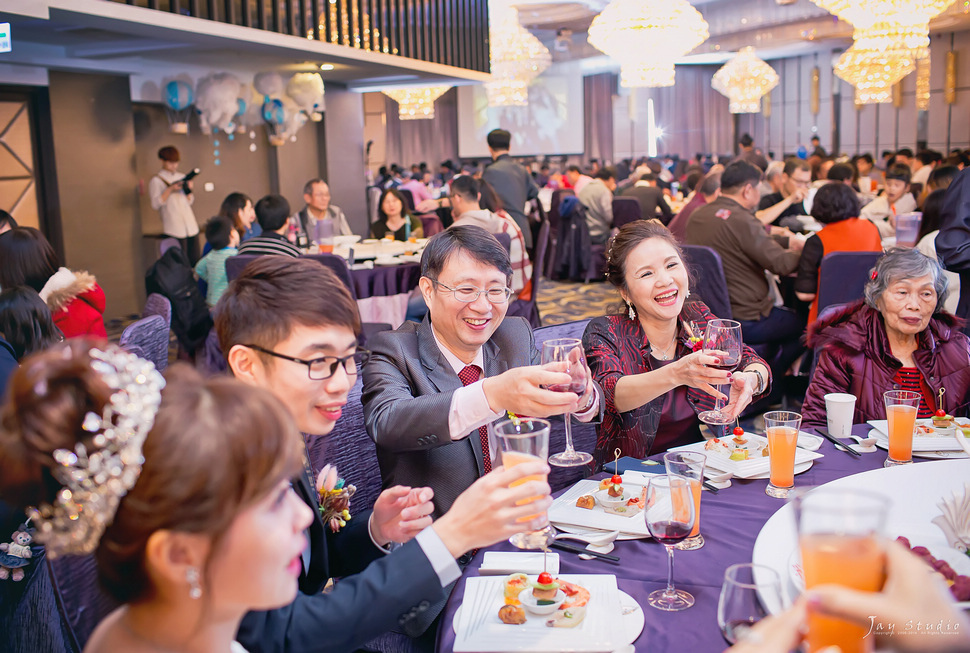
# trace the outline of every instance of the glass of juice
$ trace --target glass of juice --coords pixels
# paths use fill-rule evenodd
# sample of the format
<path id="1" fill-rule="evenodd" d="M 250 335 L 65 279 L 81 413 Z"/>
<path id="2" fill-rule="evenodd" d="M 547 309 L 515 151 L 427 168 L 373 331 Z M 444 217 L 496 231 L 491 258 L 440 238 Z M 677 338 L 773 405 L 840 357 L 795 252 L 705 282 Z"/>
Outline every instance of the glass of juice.
<path id="1" fill-rule="evenodd" d="M 540 461 L 545 462 L 548 456 L 550 424 L 547 420 L 526 417 L 499 421 L 492 427 L 500 445 L 501 463 L 507 468 L 530 461 Z M 520 520 L 524 523 L 530 522 L 541 516 L 545 525 L 537 530 L 518 533 L 509 538 L 510 543 L 519 548 L 546 550 L 556 535 L 545 513 L 526 516 Z M 546 475 L 532 475 L 513 482 L 511 487 L 517 486 L 532 480 L 546 480 Z M 521 506 L 542 497 L 537 496 L 521 501 Z"/>
<path id="2" fill-rule="evenodd" d="M 789 411 L 774 411 L 765 413 L 764 417 L 769 453 L 770 477 L 766 491 L 767 495 L 776 498 L 788 498 L 790 492 L 794 485 L 794 464 L 796 453 L 796 444 L 802 416 L 797 413 Z"/>
<path id="3" fill-rule="evenodd" d="M 921 396 L 919 392 L 892 390 L 884 393 L 889 433 L 889 451 L 887 459 L 884 464 L 885 467 L 912 463 L 912 447 L 918 409 Z"/>
<path id="4" fill-rule="evenodd" d="M 883 533 L 890 502 L 881 495 L 860 490 L 852 491 L 818 488 L 796 498 L 795 506 L 803 571 L 807 590 L 822 584 L 836 584 L 862 591 L 876 592 L 881 590 L 885 579 L 885 558 L 880 539 Z M 868 623 L 846 621 L 814 613 L 810 609 L 807 640 L 810 653 L 837 645 L 843 653 L 866 653 L 872 651 L 875 643 Z"/>
<path id="5" fill-rule="evenodd" d="M 699 532 L 701 494 L 706 460 L 706 455 L 698 452 L 668 452 L 663 456 L 667 474 L 684 478 L 690 485 L 694 505 L 695 519 L 694 526 L 687 538 L 675 545 L 678 550 L 695 550 L 704 546 L 704 538 Z"/>

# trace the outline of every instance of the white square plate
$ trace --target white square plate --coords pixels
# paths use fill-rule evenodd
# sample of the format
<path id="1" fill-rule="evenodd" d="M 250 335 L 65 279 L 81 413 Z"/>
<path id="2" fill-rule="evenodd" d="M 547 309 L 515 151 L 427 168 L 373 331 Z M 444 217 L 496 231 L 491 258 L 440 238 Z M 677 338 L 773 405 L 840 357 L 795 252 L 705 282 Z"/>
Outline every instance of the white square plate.
<path id="1" fill-rule="evenodd" d="M 612 651 L 623 644 L 619 626 L 622 618 L 619 593 L 614 575 L 563 575 L 562 579 L 582 586 L 591 591 L 585 619 L 575 628 L 552 628 L 545 625 L 547 617 L 533 615 L 527 612 L 526 624 L 516 625 L 505 624 L 498 618 L 498 611 L 504 604 L 504 577 L 469 577 L 466 582 L 462 607 L 455 625 L 456 637 L 454 649 L 456 653 L 570 652 L 574 653 Z"/>
<path id="2" fill-rule="evenodd" d="M 707 454 L 706 466 L 712 468 L 731 473 L 738 478 L 753 478 L 770 471 L 770 461 L 769 456 L 764 456 L 760 454 L 767 444 L 767 438 L 746 432 L 744 437 L 748 442 L 740 447 L 750 450 L 754 457 L 740 461 L 731 460 L 728 453 L 720 449 L 705 449 L 706 442 L 700 442 L 671 449 L 671 451 L 693 451 Z M 796 466 L 825 456 L 821 454 L 798 447 L 796 451 L 795 462 Z M 734 447 L 733 438 L 729 437 L 722 439 Z"/>
<path id="3" fill-rule="evenodd" d="M 584 479 L 579 481 L 556 499 L 547 512 L 550 522 L 632 534 L 645 538 L 650 536 L 646 527 L 642 511 L 630 517 L 606 513 L 598 503 L 593 509 L 580 508 L 575 505 L 578 498 L 584 495 L 592 495 L 598 491 L 599 481 Z M 635 496 L 639 495 L 644 484 L 632 484 L 624 482 L 628 492 Z"/>
<path id="4" fill-rule="evenodd" d="M 925 435 L 916 435 L 913 439 L 913 451 L 927 452 L 932 451 L 964 451 L 956 440 L 954 435 L 939 436 Z M 867 423 L 875 429 L 870 435 L 877 438 L 877 444 L 881 442 L 888 443 L 888 420 L 871 420 Z M 932 427 L 932 419 L 919 419 L 915 421 L 919 425 Z M 964 423 L 967 421 L 961 418 L 959 423 Z"/>

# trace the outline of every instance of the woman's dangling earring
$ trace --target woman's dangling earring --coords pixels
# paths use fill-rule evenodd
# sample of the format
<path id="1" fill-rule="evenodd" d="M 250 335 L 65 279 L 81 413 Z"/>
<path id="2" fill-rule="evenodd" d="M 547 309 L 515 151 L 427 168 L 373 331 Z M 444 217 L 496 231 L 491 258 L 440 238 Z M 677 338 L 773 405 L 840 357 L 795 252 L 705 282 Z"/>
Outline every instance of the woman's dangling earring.
<path id="1" fill-rule="evenodd" d="M 199 582 L 200 578 L 198 569 L 194 567 L 189 567 L 186 571 L 186 579 L 189 585 L 189 595 L 191 599 L 198 600 L 202 595 L 202 590 Z"/>
<path id="2" fill-rule="evenodd" d="M 635 320 L 636 318 L 636 313 L 633 305 L 631 301 L 628 305 L 628 316 L 630 320 Z"/>
<path id="3" fill-rule="evenodd" d="M 685 301 L 690 298 L 691 294 L 689 287 L 686 291 L 685 296 Z"/>

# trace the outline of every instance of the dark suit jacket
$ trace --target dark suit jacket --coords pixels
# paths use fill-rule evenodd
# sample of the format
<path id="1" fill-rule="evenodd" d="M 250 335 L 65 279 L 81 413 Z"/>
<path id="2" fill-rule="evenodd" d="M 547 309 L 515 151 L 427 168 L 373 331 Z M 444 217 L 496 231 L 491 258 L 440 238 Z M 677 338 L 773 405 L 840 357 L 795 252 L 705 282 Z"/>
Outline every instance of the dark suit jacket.
<path id="1" fill-rule="evenodd" d="M 662 214 L 662 221 L 666 226 L 670 222 L 673 216 L 672 212 L 664 197 L 663 191 L 658 187 L 634 186 L 623 189 L 620 195 L 624 197 L 633 197 L 639 202 L 641 210 L 642 219 L 656 219 L 658 208 Z"/>
<path id="2" fill-rule="evenodd" d="M 523 211 L 527 201 L 538 197 L 538 189 L 529 172 L 524 166 L 510 158 L 507 154 L 502 154 L 484 169 L 483 180 L 490 184 L 501 201 L 504 208 L 519 226 L 523 233 L 528 248 L 532 246 L 532 233 L 527 217 Z"/>
<path id="3" fill-rule="evenodd" d="M 321 521 L 313 483 L 304 472 L 294 482 L 294 489 L 313 510 L 314 519 L 309 529 L 310 549 L 309 572 L 300 575 L 299 584 L 300 591 L 293 603 L 277 610 L 247 613 L 242 622 L 236 639 L 251 653 L 345 652 L 356 649 L 377 636 L 407 623 L 444 598 L 444 594 L 438 576 L 418 543 L 413 540 L 389 555 L 382 554 L 371 542 L 367 526 L 371 511 L 358 514 L 337 533 L 332 533 Z M 320 593 L 330 577 L 342 577 L 328 593 Z"/>
<path id="4" fill-rule="evenodd" d="M 436 345 L 428 317 L 422 323 L 406 322 L 398 330 L 380 332 L 367 340 L 373 355 L 363 372 L 363 400 L 366 429 L 376 444 L 384 487 L 395 485 L 428 486 L 434 490 L 435 517 L 439 517 L 449 509 L 457 496 L 483 474 L 483 457 L 480 439 L 476 432 L 460 440 L 452 441 L 449 434 L 448 417 L 453 393 L 463 385 Z M 486 377 L 495 376 L 515 367 L 538 364 L 540 358 L 529 323 L 522 317 L 506 317 L 483 348 Z"/>

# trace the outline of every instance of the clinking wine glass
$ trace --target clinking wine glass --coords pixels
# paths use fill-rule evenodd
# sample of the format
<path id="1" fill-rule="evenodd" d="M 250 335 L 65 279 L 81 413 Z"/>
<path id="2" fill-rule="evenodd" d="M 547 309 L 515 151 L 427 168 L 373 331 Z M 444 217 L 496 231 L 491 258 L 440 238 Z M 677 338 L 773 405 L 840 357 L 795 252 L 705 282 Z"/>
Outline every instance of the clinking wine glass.
<path id="1" fill-rule="evenodd" d="M 679 550 L 694 550 L 704 547 L 705 541 L 700 532 L 700 510 L 703 478 L 707 455 L 698 452 L 680 451 L 664 453 L 664 462 L 667 474 L 681 477 L 687 480 L 690 485 L 695 511 L 695 519 L 693 529 L 687 538 L 674 546 Z"/>
<path id="2" fill-rule="evenodd" d="M 586 360 L 581 340 L 573 338 L 547 340 L 542 346 L 541 363 L 545 365 L 551 363 L 566 363 L 565 372 L 572 376 L 569 383 L 551 385 L 547 389 L 558 392 L 572 392 L 581 397 L 587 387 Z M 564 414 L 566 446 L 565 451 L 551 456 L 547 459 L 552 466 L 569 467 L 585 465 L 592 461 L 592 457 L 589 453 L 576 451 L 573 446 L 571 427 L 572 413 Z"/>
<path id="3" fill-rule="evenodd" d="M 703 339 L 703 353 L 715 357 L 721 362 L 709 366 L 717 369 L 732 372 L 736 369 L 740 362 L 743 344 L 742 339 L 741 326 L 739 322 L 731 320 L 714 319 L 708 322 Z M 716 398 L 714 409 L 701 412 L 698 417 L 702 422 L 712 425 L 726 425 L 733 422 L 734 418 L 721 411 L 721 400 Z"/>
<path id="4" fill-rule="evenodd" d="M 771 567 L 749 563 L 740 563 L 729 566 L 726 571 L 718 603 L 717 614 L 718 624 L 725 639 L 732 645 L 745 639 L 752 626 L 770 614 L 772 608 L 782 608 L 781 583 L 778 575 Z"/>
<path id="5" fill-rule="evenodd" d="M 675 589 L 673 582 L 673 557 L 674 545 L 688 537 L 694 525 L 694 503 L 689 482 L 684 477 L 657 474 L 648 481 L 646 503 L 644 510 L 645 523 L 650 534 L 665 547 L 668 554 L 668 576 L 666 589 L 655 591 L 648 595 L 648 604 L 658 609 L 666 611 L 680 611 L 694 606 L 694 597 L 686 591 Z"/>

